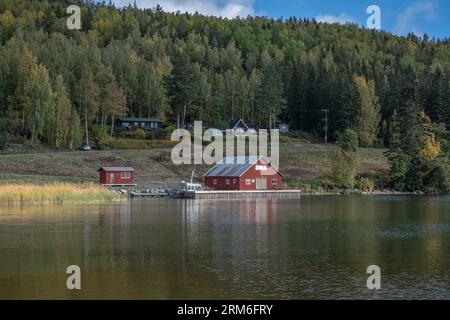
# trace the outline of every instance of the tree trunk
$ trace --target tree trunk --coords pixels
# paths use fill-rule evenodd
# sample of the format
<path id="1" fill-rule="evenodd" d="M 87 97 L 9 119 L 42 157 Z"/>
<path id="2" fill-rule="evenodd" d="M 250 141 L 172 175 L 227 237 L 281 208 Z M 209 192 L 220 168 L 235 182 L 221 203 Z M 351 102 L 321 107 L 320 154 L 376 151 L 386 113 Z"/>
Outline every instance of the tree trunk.
<path id="1" fill-rule="evenodd" d="M 114 115 L 112 115 L 111 124 L 111 130 L 110 135 L 113 136 L 114 124 L 114 119 L 115 119 Z"/>

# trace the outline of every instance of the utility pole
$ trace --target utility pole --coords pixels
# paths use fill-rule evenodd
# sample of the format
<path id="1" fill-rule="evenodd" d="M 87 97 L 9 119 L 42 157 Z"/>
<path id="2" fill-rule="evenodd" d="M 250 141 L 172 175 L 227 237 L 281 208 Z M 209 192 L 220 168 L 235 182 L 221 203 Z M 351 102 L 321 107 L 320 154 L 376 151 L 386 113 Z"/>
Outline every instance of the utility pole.
<path id="1" fill-rule="evenodd" d="M 329 109 L 323 109 L 321 110 L 325 113 L 325 117 L 324 119 L 325 123 L 324 127 L 325 135 L 324 140 L 326 145 L 328 142 L 328 115 Z"/>

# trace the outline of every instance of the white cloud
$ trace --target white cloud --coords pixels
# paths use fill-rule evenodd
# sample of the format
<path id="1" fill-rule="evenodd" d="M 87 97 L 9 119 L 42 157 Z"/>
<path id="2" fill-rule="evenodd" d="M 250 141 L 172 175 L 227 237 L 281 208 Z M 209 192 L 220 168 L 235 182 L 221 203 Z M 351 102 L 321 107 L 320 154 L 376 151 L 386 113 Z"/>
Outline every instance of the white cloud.
<path id="1" fill-rule="evenodd" d="M 322 23 L 330 23 L 328 24 L 337 23 L 342 24 L 351 23 L 355 23 L 355 19 L 351 16 L 344 12 L 343 12 L 338 16 L 326 14 L 321 14 L 317 16 L 316 16 L 315 20 Z"/>
<path id="2" fill-rule="evenodd" d="M 436 7 L 434 1 L 418 1 L 407 7 L 404 11 L 399 14 L 396 21 L 395 31 L 400 34 L 405 34 L 411 32 L 420 35 L 422 33 L 417 25 L 417 22 L 424 19 L 428 21 L 436 20 Z"/>
<path id="3" fill-rule="evenodd" d="M 141 8 L 150 8 L 154 7 L 158 4 L 167 12 L 174 12 L 179 11 L 183 13 L 186 12 L 192 13 L 197 12 L 207 15 L 219 16 L 229 18 L 234 18 L 238 16 L 243 17 L 255 14 L 253 7 L 253 0 L 231 0 L 227 1 L 221 0 L 136 0 L 137 6 Z M 129 4 L 133 4 L 133 0 L 114 0 L 113 2 L 118 6 L 124 6 Z"/>

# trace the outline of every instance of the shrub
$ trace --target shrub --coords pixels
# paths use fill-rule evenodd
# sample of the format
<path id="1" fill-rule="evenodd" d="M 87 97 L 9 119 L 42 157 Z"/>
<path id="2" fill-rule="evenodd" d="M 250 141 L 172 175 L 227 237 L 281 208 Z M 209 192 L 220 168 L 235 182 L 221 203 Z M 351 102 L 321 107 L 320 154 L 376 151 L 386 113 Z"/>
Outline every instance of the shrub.
<path id="1" fill-rule="evenodd" d="M 138 140 L 141 140 L 145 139 L 146 135 L 145 131 L 142 129 L 137 129 L 134 133 L 134 138 Z"/>
<path id="2" fill-rule="evenodd" d="M 8 139 L 8 135 L 6 121 L 2 119 L 0 121 L 0 150 L 4 150 L 6 148 Z"/>
<path id="3" fill-rule="evenodd" d="M 6 147 L 7 146 L 8 134 L 6 131 L 0 129 L 0 150 L 4 150 Z"/>
<path id="4" fill-rule="evenodd" d="M 109 135 L 110 128 L 105 126 L 92 126 L 91 130 L 91 134 L 94 138 L 102 140 L 105 139 L 109 139 L 110 137 L 110 133 Z"/>
<path id="5" fill-rule="evenodd" d="M 346 152 L 340 148 L 338 148 L 335 153 L 335 156 L 333 164 L 333 179 L 336 186 L 342 188 L 351 189 L 354 187 L 356 171 L 356 164 L 357 166 L 356 155 L 352 152 Z"/>
<path id="6" fill-rule="evenodd" d="M 390 176 L 391 186 L 396 190 L 404 190 L 406 186 L 406 178 L 410 167 L 411 161 L 410 157 L 406 154 L 401 151 L 393 153 L 389 155 L 390 165 Z"/>
<path id="7" fill-rule="evenodd" d="M 141 149 L 164 148 L 171 148 L 175 146 L 178 142 L 177 141 L 161 140 L 147 140 L 125 139 L 110 139 L 108 140 L 104 140 L 99 142 L 101 149 Z"/>
<path id="8" fill-rule="evenodd" d="M 367 177 L 362 177 L 356 181 L 356 186 L 358 190 L 365 192 L 373 192 L 375 188 L 375 182 L 371 179 Z"/>
<path id="9" fill-rule="evenodd" d="M 439 158 L 434 169 L 431 174 L 429 183 L 430 187 L 441 191 L 445 193 L 450 193 L 450 162 L 448 158 Z"/>
<path id="10" fill-rule="evenodd" d="M 338 147 L 335 154 L 333 165 L 333 176 L 336 186 L 343 188 L 351 189 L 354 187 L 357 164 L 357 157 L 356 153 L 358 145 L 358 136 L 355 131 L 351 130 L 346 130 L 341 134 L 337 143 Z"/>
<path id="11" fill-rule="evenodd" d="M 358 136 L 356 132 L 350 129 L 347 129 L 339 136 L 338 145 L 341 148 L 345 151 L 356 152 L 358 147 Z"/>
<path id="12" fill-rule="evenodd" d="M 163 129 L 164 139 L 166 139 L 170 140 L 172 133 L 177 129 L 173 126 L 170 125 L 168 126 L 167 127 Z"/>

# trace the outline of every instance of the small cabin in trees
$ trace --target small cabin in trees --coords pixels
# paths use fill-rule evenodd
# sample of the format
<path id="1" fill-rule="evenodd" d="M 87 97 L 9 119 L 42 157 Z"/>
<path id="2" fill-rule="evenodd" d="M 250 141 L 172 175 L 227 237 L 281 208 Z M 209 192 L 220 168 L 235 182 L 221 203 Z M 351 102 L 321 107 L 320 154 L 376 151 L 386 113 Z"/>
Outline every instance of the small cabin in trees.
<path id="1" fill-rule="evenodd" d="M 132 130 L 141 129 L 148 131 L 157 131 L 162 129 L 162 123 L 161 121 L 157 119 L 145 118 L 124 118 L 119 120 L 119 125 L 123 128 L 128 130 Z"/>

